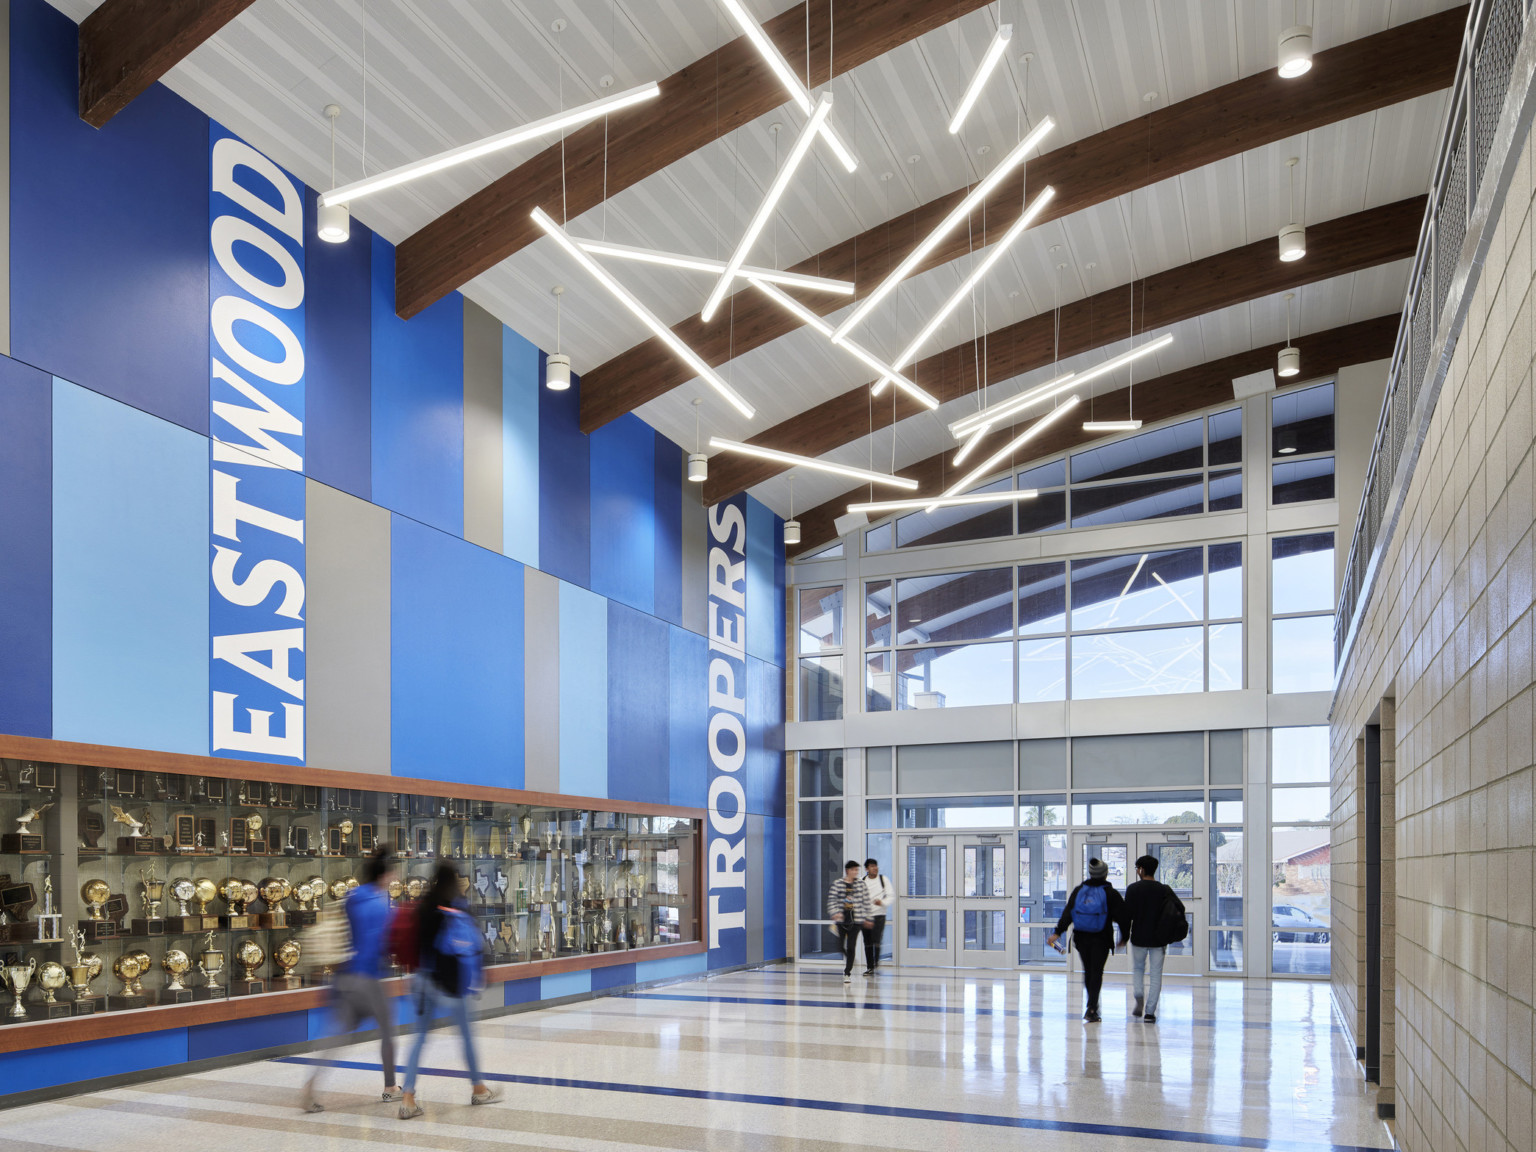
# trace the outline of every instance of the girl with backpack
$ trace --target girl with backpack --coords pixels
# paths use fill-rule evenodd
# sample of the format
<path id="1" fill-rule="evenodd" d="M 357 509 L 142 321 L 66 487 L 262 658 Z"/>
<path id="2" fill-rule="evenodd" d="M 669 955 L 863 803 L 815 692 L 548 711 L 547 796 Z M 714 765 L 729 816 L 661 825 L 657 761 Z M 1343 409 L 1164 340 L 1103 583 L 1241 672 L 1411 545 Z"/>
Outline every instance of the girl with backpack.
<path id="1" fill-rule="evenodd" d="M 1115 929 L 1118 925 L 1122 939 L 1128 934 L 1129 928 L 1122 897 L 1108 881 L 1108 865 L 1097 857 L 1088 861 L 1088 879 L 1073 890 L 1054 932 L 1047 941 L 1052 947 L 1070 926 L 1073 932 L 1073 942 L 1083 966 L 1087 1003 L 1084 1020 L 1088 1022 L 1100 1022 L 1099 1001 L 1105 964 L 1116 946 Z"/>
<path id="2" fill-rule="evenodd" d="M 416 1102 L 415 1087 L 426 1034 L 440 1004 L 456 1023 L 462 1037 L 466 1063 L 473 1086 L 470 1104 L 490 1104 L 501 1098 L 500 1090 L 489 1088 L 480 1078 L 468 1013 L 469 999 L 483 987 L 482 950 L 478 930 L 460 894 L 458 872 L 451 863 L 440 863 L 430 888 L 424 893 L 416 911 L 418 969 L 414 979 L 413 999 L 417 1012 L 415 1041 L 409 1058 L 399 1116 L 403 1120 L 423 1115 L 423 1109 Z"/>

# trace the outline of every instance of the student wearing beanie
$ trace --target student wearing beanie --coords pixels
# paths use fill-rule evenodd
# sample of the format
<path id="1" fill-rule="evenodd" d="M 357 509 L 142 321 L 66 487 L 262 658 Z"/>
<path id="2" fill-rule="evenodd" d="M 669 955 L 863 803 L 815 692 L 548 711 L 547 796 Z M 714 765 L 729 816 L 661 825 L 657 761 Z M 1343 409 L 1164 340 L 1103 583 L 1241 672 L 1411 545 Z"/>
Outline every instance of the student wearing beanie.
<path id="1" fill-rule="evenodd" d="M 1083 966 L 1087 1004 L 1084 1019 L 1089 1022 L 1099 1022 L 1099 1000 L 1105 964 L 1116 945 L 1115 931 L 1118 926 L 1121 940 L 1129 934 L 1129 926 L 1122 897 L 1108 880 L 1108 864 L 1094 857 L 1088 861 L 1088 879 L 1073 890 L 1054 932 L 1047 941 L 1053 947 L 1069 926 L 1073 928 L 1073 942 Z"/>

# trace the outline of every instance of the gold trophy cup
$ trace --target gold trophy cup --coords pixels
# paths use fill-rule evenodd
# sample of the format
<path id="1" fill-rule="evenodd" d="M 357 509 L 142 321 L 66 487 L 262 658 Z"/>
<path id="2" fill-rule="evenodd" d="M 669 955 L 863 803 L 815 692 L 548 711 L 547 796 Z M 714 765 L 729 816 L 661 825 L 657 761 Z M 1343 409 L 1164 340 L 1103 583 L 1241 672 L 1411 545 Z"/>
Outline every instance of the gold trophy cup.
<path id="1" fill-rule="evenodd" d="M 166 994 L 186 991 L 181 978 L 189 972 L 192 965 L 187 953 L 180 949 L 169 949 L 162 958 L 161 965 L 168 978 L 164 990 Z"/>
<path id="2" fill-rule="evenodd" d="M 113 964 L 113 973 L 122 982 L 123 986 L 120 996 L 129 997 L 134 996 L 134 986 L 140 974 L 140 969 L 138 961 L 132 953 L 127 953 L 118 957 Z"/>
<path id="3" fill-rule="evenodd" d="M 198 916 L 209 916 L 208 906 L 218 895 L 219 888 L 211 879 L 204 877 L 193 881 L 194 893 L 193 897 L 199 905 Z"/>
<path id="4" fill-rule="evenodd" d="M 178 908 L 178 917 L 185 919 L 191 915 L 188 904 L 194 897 L 196 893 L 196 887 L 190 879 L 183 877 L 171 880 L 170 891 L 171 898 L 177 902 Z"/>
<path id="5" fill-rule="evenodd" d="M 276 988 L 290 989 L 302 987 L 302 978 L 294 974 L 294 970 L 300 962 L 302 949 L 297 939 L 290 937 L 279 944 L 273 952 L 273 962 L 282 974 L 273 979 L 272 983 Z"/>
<path id="6" fill-rule="evenodd" d="M 89 907 L 89 919 L 93 921 L 104 921 L 103 906 L 111 896 L 111 891 L 109 887 L 103 880 L 95 879 L 86 882 L 81 889 L 81 896 L 83 900 Z"/>
<path id="7" fill-rule="evenodd" d="M 263 881 L 259 887 L 260 896 L 266 907 L 266 912 L 259 917 L 260 926 L 267 928 L 280 928 L 288 926 L 286 914 L 282 908 L 282 904 L 293 892 L 291 885 L 286 879 L 279 877 L 269 877 Z"/>
<path id="8" fill-rule="evenodd" d="M 7 1015 L 14 1019 L 27 1019 L 28 1013 L 23 1001 L 23 996 L 37 968 L 37 962 L 34 956 L 25 966 L 19 963 L 10 964 L 0 969 L 14 996 L 14 1002 Z"/>
<path id="9" fill-rule="evenodd" d="M 214 934 L 210 931 L 203 940 L 203 949 L 199 955 L 198 969 L 205 979 L 204 990 L 199 993 L 200 998 L 216 998 L 223 995 L 223 988 L 217 984 L 218 973 L 224 969 L 224 953 L 214 948 Z M 209 989 L 218 989 L 217 993 L 206 991 Z"/>
<path id="10" fill-rule="evenodd" d="M 44 1004 L 49 1005 L 57 1005 L 56 993 L 68 983 L 68 974 L 64 966 L 56 961 L 51 960 L 44 963 L 38 971 L 37 979 L 39 987 L 44 991 Z"/>
<path id="11" fill-rule="evenodd" d="M 150 973 L 152 966 L 152 958 L 146 950 L 139 948 L 129 953 L 138 964 L 138 975 L 133 984 L 133 992 L 140 995 L 144 995 L 145 991 L 142 985 L 142 978 Z"/>

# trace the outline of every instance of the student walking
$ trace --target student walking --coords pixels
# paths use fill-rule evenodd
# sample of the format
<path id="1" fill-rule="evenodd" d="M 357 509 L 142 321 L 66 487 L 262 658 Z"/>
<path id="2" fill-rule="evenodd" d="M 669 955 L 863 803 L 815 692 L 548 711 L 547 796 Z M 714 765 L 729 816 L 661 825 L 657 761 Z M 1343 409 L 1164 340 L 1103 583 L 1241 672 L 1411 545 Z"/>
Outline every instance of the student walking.
<path id="1" fill-rule="evenodd" d="M 894 906 L 895 898 L 894 889 L 888 877 L 881 874 L 878 863 L 873 857 L 865 861 L 864 883 L 868 892 L 873 913 L 872 927 L 865 932 L 866 977 L 875 977 L 881 952 L 881 945 L 888 915 Z"/>
<path id="2" fill-rule="evenodd" d="M 417 1012 L 415 1041 L 409 1058 L 399 1116 L 403 1120 L 423 1115 L 414 1093 L 420 1061 L 428 1030 L 440 1003 L 447 1009 L 462 1037 L 466 1063 L 473 1086 L 470 1104 L 489 1104 L 501 1098 L 501 1091 L 486 1086 L 479 1071 L 468 1013 L 468 1000 L 483 987 L 481 939 L 460 895 L 457 869 L 449 862 L 440 863 L 431 886 L 422 897 L 417 913 L 419 969 L 414 980 L 413 995 Z"/>
<path id="3" fill-rule="evenodd" d="M 856 954 L 858 935 L 861 926 L 866 933 L 873 929 L 873 912 L 870 902 L 868 889 L 859 873 L 859 865 L 855 859 L 845 862 L 844 876 L 833 881 L 828 894 L 828 912 L 834 923 L 834 931 L 840 931 L 845 962 L 843 984 L 851 983 L 851 974 Z"/>
<path id="4" fill-rule="evenodd" d="M 1055 930 L 1046 943 L 1054 946 L 1070 925 L 1073 930 L 1073 942 L 1083 966 L 1087 1003 L 1084 1021 L 1100 1022 L 1099 1004 L 1104 968 L 1116 945 L 1115 931 L 1118 926 L 1122 940 L 1127 932 L 1124 903 L 1120 894 L 1108 881 L 1108 865 L 1097 857 L 1088 861 L 1088 879 L 1074 888 Z"/>
<path id="5" fill-rule="evenodd" d="M 1187 933 L 1184 907 L 1172 889 L 1154 878 L 1159 862 L 1154 856 L 1146 855 L 1136 861 L 1137 881 L 1128 886 L 1124 899 L 1126 917 L 1131 924 L 1130 939 L 1134 978 L 1134 1003 L 1132 1015 L 1154 1024 L 1159 1002 L 1167 945 L 1183 939 Z M 1144 974 L 1150 968 L 1150 987 L 1144 992 Z M 1177 939 L 1169 939 L 1176 932 Z"/>
<path id="6" fill-rule="evenodd" d="M 387 929 L 391 914 L 387 887 L 397 868 L 391 849 L 381 845 L 364 862 L 361 884 L 347 895 L 343 908 L 350 936 L 351 954 L 340 964 L 332 989 L 332 1007 L 339 1036 L 354 1031 L 365 1019 L 374 1018 L 381 1034 L 381 1063 L 384 1077 L 383 1102 L 393 1102 L 402 1099 L 402 1090 L 395 1084 L 394 1037 L 390 998 L 381 982 L 388 962 Z M 307 1112 L 324 1111 L 315 1094 L 324 1066 L 317 1064 L 302 1089 L 300 1107 Z"/>

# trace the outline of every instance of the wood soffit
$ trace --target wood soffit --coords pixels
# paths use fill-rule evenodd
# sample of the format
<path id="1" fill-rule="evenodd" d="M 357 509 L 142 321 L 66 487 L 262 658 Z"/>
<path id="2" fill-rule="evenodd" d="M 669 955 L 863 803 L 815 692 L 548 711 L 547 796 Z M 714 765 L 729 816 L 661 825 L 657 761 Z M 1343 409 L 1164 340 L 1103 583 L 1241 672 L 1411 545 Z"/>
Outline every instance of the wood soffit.
<path id="1" fill-rule="evenodd" d="M 529 217 L 533 207 L 543 206 L 557 219 L 569 219 L 787 102 L 783 87 L 744 36 L 737 38 L 659 82 L 660 97 L 576 130 L 417 231 L 397 247 L 396 312 L 407 319 L 543 235 Z M 832 0 L 808 0 L 812 89 L 829 82 L 830 34 L 835 31 L 835 66 L 840 75 L 987 4 L 987 0 L 837 0 L 834 25 Z M 764 23 L 765 31 L 791 61 L 806 60 L 807 5 L 803 2 Z"/>
<path id="2" fill-rule="evenodd" d="M 1135 415 L 1151 425 L 1233 400 L 1232 379 L 1274 366 L 1281 342 L 1200 364 L 1136 384 Z M 1391 356 L 1401 317 L 1392 314 L 1296 338 L 1307 380 L 1349 364 L 1369 362 Z M 794 551 L 799 556 L 815 550 L 837 538 L 833 519 L 845 513 L 849 503 L 869 499 L 869 487 L 858 487 L 800 514 L 802 545 Z M 1034 460 L 1043 460 L 1102 437 L 1082 431 L 1080 420 L 1057 425 L 1028 447 L 1026 456 L 998 468 L 999 473 Z M 964 470 L 949 467 L 954 448 L 899 470 L 920 481 L 920 494 L 938 494 Z M 1124 416 L 1129 400 L 1128 389 L 1122 388 L 1095 398 L 1095 415 L 1105 420 Z M 996 431 L 991 446 L 992 451 L 1003 442 L 1002 430 Z M 1008 435 L 1016 434 L 1028 421 L 1015 425 Z"/>
<path id="3" fill-rule="evenodd" d="M 1137 189 L 1298 134 L 1448 87 L 1452 79 L 1468 8 L 1459 7 L 1318 53 L 1314 67 L 1304 77 L 1284 81 L 1270 68 L 1052 151 L 1029 162 L 1020 177 L 1007 179 L 985 206 L 988 229 L 1000 235 L 1022 211 L 1024 187 L 1056 186 L 1057 196 L 1040 217 L 1040 223 L 1070 215 Z M 691 373 L 654 337 L 636 345 L 582 375 L 581 429 L 590 432 L 689 381 Z M 863 232 L 794 266 L 794 270 L 854 280 L 862 293 L 871 290 L 966 193 L 964 187 Z M 694 315 L 672 329 L 713 367 L 797 329 L 798 321 L 756 292 L 741 291 L 710 325 Z M 964 255 L 968 244 L 963 230 L 938 247 L 922 267 L 937 267 Z M 847 305 L 844 298 L 805 294 L 801 301 L 825 315 Z M 1126 156 L 1146 157 L 1146 163 L 1126 163 Z M 843 10 L 839 7 L 839 61 Z"/>
<path id="4" fill-rule="evenodd" d="M 1302 261 L 1280 262 L 1273 237 L 1156 274 L 1137 282 L 1135 330 L 1143 333 L 1246 301 L 1413 256 L 1427 200 L 1417 197 L 1310 226 L 1308 253 Z M 945 403 L 976 391 L 979 379 L 999 382 L 1050 364 L 1053 358 L 1054 317 L 1045 312 L 989 333 L 984 341 L 969 341 L 916 362 L 911 377 Z M 924 410 L 903 394 L 870 407 L 866 385 L 838 395 L 751 438 L 751 442 L 803 455 L 819 456 Z M 1060 357 L 1071 357 L 1120 340 L 1131 330 L 1131 303 L 1128 283 L 1063 306 L 1060 313 Z M 705 504 L 715 503 L 787 470 L 774 462 L 738 456 L 715 455 L 703 493 Z M 979 372 L 976 363 L 978 349 L 985 355 Z"/>

